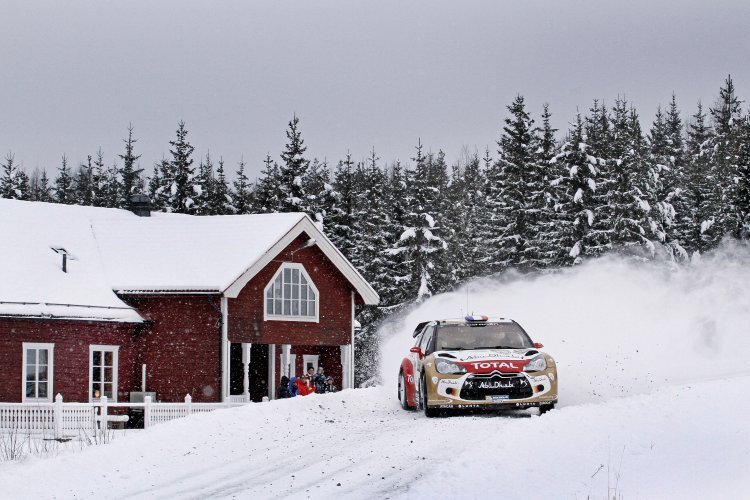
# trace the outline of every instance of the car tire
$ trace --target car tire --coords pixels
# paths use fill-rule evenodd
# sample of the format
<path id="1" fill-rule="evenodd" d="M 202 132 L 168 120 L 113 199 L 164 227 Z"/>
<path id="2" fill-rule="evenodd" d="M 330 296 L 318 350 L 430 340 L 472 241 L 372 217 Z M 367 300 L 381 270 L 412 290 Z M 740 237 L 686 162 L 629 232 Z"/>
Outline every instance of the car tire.
<path id="1" fill-rule="evenodd" d="M 398 380 L 398 394 L 399 400 L 401 405 L 404 410 L 410 411 L 414 410 L 414 407 L 408 404 L 408 400 L 406 390 L 405 378 L 402 370 L 401 372 L 400 370 Z"/>
<path id="2" fill-rule="evenodd" d="M 556 406 L 553 404 L 544 404 L 539 406 L 539 412 L 540 416 L 555 408 L 554 407 Z"/>
<path id="3" fill-rule="evenodd" d="M 431 418 L 439 416 L 440 412 L 437 408 L 430 408 L 428 405 L 428 394 L 426 384 L 426 378 L 423 373 L 421 377 L 421 385 L 420 396 L 422 408 L 426 417 Z"/>

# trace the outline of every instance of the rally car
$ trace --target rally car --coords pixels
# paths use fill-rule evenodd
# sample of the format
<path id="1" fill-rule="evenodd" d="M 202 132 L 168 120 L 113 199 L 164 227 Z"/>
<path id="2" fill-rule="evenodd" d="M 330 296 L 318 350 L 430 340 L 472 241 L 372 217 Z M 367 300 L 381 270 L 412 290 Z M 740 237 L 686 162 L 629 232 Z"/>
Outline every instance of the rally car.
<path id="1" fill-rule="evenodd" d="M 403 359 L 398 376 L 398 395 L 402 407 L 407 410 L 422 409 L 428 417 L 435 416 L 444 409 L 506 409 L 536 407 L 543 413 L 553 408 L 557 401 L 557 374 L 555 362 L 552 357 L 541 351 L 542 344 L 533 342 L 523 328 L 513 320 L 470 315 L 463 319 L 442 320 L 420 323 L 414 331 L 415 343 L 408 356 Z"/>

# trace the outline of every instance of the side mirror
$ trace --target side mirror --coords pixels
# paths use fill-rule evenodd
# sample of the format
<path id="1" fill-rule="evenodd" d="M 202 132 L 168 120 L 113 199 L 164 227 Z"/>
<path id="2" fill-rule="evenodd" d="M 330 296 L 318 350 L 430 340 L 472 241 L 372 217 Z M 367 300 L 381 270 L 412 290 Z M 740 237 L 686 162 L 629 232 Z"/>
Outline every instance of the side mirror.
<path id="1" fill-rule="evenodd" d="M 421 351 L 420 347 L 416 346 L 413 347 L 409 349 L 411 353 L 416 353 L 420 359 L 423 357 L 422 351 Z"/>
<path id="2" fill-rule="evenodd" d="M 536 342 L 538 343 L 534 343 L 534 347 L 540 349 L 544 347 L 543 344 Z"/>

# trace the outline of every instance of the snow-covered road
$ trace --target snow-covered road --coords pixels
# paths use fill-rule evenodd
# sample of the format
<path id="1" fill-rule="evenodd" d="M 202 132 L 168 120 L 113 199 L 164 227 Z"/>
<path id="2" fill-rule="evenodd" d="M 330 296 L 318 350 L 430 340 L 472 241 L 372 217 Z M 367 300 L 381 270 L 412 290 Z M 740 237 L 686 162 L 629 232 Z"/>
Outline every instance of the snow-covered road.
<path id="1" fill-rule="evenodd" d="M 489 495 L 507 498 L 605 498 L 619 493 L 625 498 L 733 498 L 739 493 L 750 465 L 750 428 L 745 421 L 750 408 L 747 398 L 736 398 L 737 388 L 750 385 L 749 376 L 665 388 L 652 394 L 615 399 L 603 403 L 564 407 L 541 417 L 468 416 L 434 419 L 400 410 L 392 393 L 381 388 L 362 389 L 248 406 L 201 415 L 131 433 L 106 446 L 92 447 L 82 452 L 34 462 L 0 465 L 0 497 L 7 498 L 328 498 L 332 497 L 367 498 L 431 497 L 440 498 L 483 498 Z"/>

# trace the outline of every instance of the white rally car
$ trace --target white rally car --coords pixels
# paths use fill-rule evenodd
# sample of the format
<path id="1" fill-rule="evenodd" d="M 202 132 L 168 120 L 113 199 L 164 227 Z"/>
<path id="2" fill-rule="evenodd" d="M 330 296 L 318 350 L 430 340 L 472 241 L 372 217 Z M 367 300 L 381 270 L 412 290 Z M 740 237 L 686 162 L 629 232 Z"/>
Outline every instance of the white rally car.
<path id="1" fill-rule="evenodd" d="M 552 409 L 557 402 L 557 372 L 554 358 L 539 350 L 544 346 L 533 342 L 521 326 L 513 320 L 483 316 L 468 316 L 464 319 L 441 320 L 420 323 L 414 331 L 415 343 L 408 356 L 403 359 L 398 376 L 398 395 L 403 409 L 422 408 L 427 416 L 434 416 L 443 409 L 468 409 L 472 408 L 501 409 L 539 407 L 541 414 Z"/>

